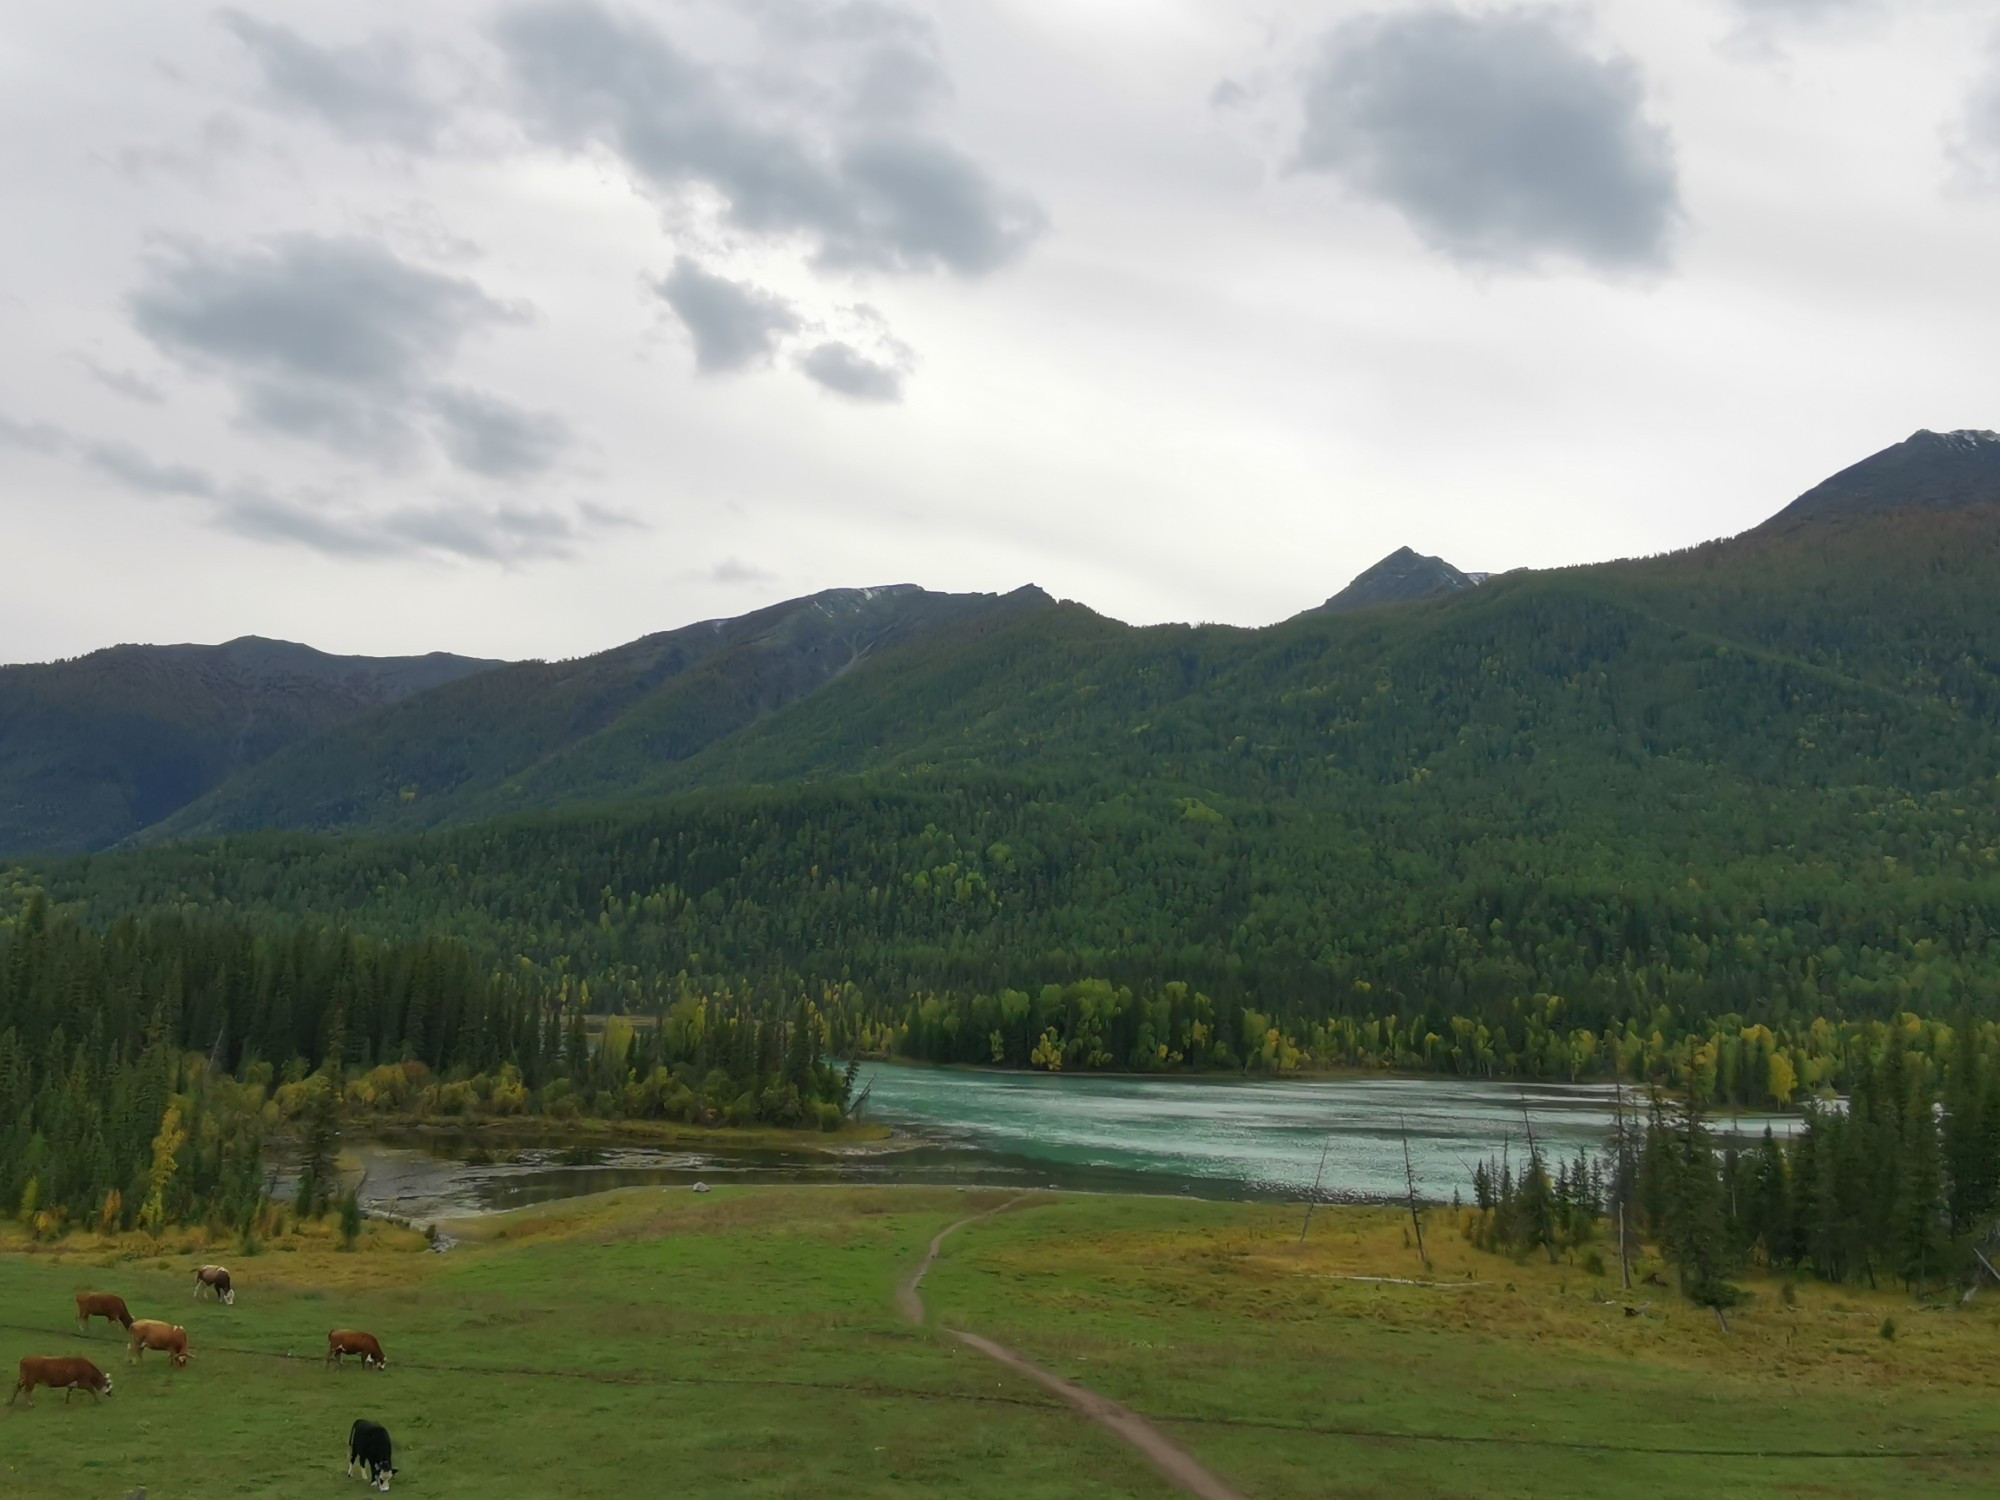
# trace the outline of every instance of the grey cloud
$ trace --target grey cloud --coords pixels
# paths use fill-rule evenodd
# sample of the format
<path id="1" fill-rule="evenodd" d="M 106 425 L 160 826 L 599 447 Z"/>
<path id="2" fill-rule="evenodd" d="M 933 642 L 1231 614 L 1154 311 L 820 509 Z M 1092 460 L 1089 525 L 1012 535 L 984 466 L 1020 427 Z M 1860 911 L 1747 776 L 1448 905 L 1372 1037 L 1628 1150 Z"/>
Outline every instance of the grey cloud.
<path id="1" fill-rule="evenodd" d="M 552 415 L 526 410 L 487 392 L 459 387 L 440 387 L 430 395 L 429 406 L 436 421 L 439 441 L 459 467 L 493 478 L 514 479 L 536 476 L 553 467 L 570 443 L 568 426 Z"/>
<path id="2" fill-rule="evenodd" d="M 966 276 L 985 275 L 1019 256 L 1044 227 L 1043 215 L 1031 201 L 998 185 L 968 154 L 907 124 L 882 124 L 844 106 L 803 120 L 731 88 L 724 74 L 685 53 L 648 22 L 585 0 L 549 0 L 505 11 L 494 34 L 510 68 L 526 127 L 538 140 L 568 149 L 608 148 L 656 195 L 675 202 L 689 189 L 706 188 L 725 200 L 727 222 L 744 231 L 805 237 L 820 264 L 908 272 L 942 269 Z M 921 72 L 921 59 L 900 65 Z"/>
<path id="3" fill-rule="evenodd" d="M 188 465 L 160 462 L 123 443 L 91 441 L 78 445 L 78 454 L 90 467 L 130 489 L 144 493 L 216 498 L 222 493 L 223 486 L 204 471 Z"/>
<path id="4" fill-rule="evenodd" d="M 514 477 L 543 472 L 555 461 L 567 439 L 560 419 L 519 409 L 495 396 L 447 385 L 440 379 L 466 338 L 479 331 L 521 322 L 525 316 L 468 280 L 412 265 L 371 241 L 295 235 L 236 252 L 184 243 L 154 258 L 147 282 L 130 301 L 134 323 L 162 352 L 188 367 L 218 376 L 233 385 L 245 424 L 387 467 L 410 461 L 423 450 L 419 419 L 428 419 L 442 449 L 458 466 L 483 475 Z"/>
<path id="5" fill-rule="evenodd" d="M 131 371 L 107 366 L 87 357 L 79 356 L 79 362 L 92 379 L 112 391 L 133 400 L 156 405 L 163 401 L 163 394 L 156 385 Z"/>
<path id="6" fill-rule="evenodd" d="M 1398 209 L 1429 246 L 1463 262 L 1519 267 L 1562 256 L 1611 272 L 1665 266 L 1680 205 L 1672 145 L 1666 130 L 1646 119 L 1642 78 L 1630 60 L 1593 55 L 1569 36 L 1556 16 L 1529 10 L 1471 12 L 1435 7 L 1356 19 L 1332 30 L 1307 78 L 1297 169 L 1335 175 L 1357 194 Z"/>
<path id="7" fill-rule="evenodd" d="M 420 434 L 393 399 L 370 393 L 302 382 L 271 381 L 251 378 L 239 384 L 240 414 L 247 425 L 384 466 L 394 466 L 411 462 L 421 450 Z"/>
<path id="8" fill-rule="evenodd" d="M 517 320 L 520 316 L 469 281 L 413 266 L 375 244 L 356 239 L 296 235 L 235 252 L 187 243 L 154 261 L 150 282 L 131 300 L 135 323 L 163 351 L 189 364 L 222 366 L 271 377 L 400 389 L 448 359 L 464 336 L 480 327 Z"/>
<path id="9" fill-rule="evenodd" d="M 578 505 L 578 515 L 590 526 L 600 529 L 623 529 L 646 530 L 646 524 L 631 514 L 585 500 Z"/>
<path id="10" fill-rule="evenodd" d="M 287 27 L 226 8 L 217 19 L 249 49 L 259 68 L 265 101 L 278 112 L 309 115 L 347 137 L 419 149 L 432 145 L 444 122 L 444 110 L 425 95 L 419 79 L 414 55 L 408 43 L 394 36 L 379 36 L 352 47 L 328 47 L 313 42 Z"/>
<path id="11" fill-rule="evenodd" d="M 784 37 L 789 47 L 817 47 L 833 67 L 814 70 L 834 77 L 839 105 L 852 119 L 913 119 L 949 95 L 952 89 L 935 28 L 929 18 L 894 5 L 862 0 L 828 4 L 820 0 L 753 0 L 749 8 L 759 14 L 767 29 Z"/>
<path id="12" fill-rule="evenodd" d="M 512 565 L 567 558 L 607 524 L 600 510 L 586 505 L 571 513 L 546 508 L 448 503 L 404 507 L 380 513 L 340 510 L 318 503 L 261 496 L 234 499 L 219 509 L 215 524 L 228 531 L 260 541 L 298 545 L 336 558 L 437 557 Z"/>
<path id="13" fill-rule="evenodd" d="M 727 585 L 771 582 L 775 575 L 733 557 L 728 557 L 698 575 L 706 580 Z"/>
<path id="14" fill-rule="evenodd" d="M 801 371 L 826 390 L 857 400 L 879 402 L 893 402 L 901 400 L 904 371 L 897 366 L 868 359 L 847 342 L 829 341 L 820 344 L 804 354 L 798 361 Z"/>
<path id="15" fill-rule="evenodd" d="M 0 441 L 36 453 L 52 455 L 64 452 L 69 446 L 67 435 L 60 429 L 45 422 L 36 421 L 28 422 L 8 417 L 5 413 L 0 413 Z"/>
<path id="16" fill-rule="evenodd" d="M 397 549 L 386 544 L 380 530 L 357 525 L 351 520 L 328 519 L 309 506 L 266 498 L 233 502 L 219 510 L 215 523 L 222 529 L 257 541 L 297 543 L 316 551 L 340 557 L 379 556 Z"/>
<path id="17" fill-rule="evenodd" d="M 1953 146 L 1960 167 L 1972 184 L 2000 192 L 2000 36 L 1988 49 L 1986 71 L 1968 95 Z"/>
<path id="18" fill-rule="evenodd" d="M 1876 9 L 1879 0 L 1732 0 L 1735 8 L 1750 20 L 1762 22 L 1814 22 Z"/>
<path id="19" fill-rule="evenodd" d="M 680 256 L 657 291 L 679 317 L 694 340 L 697 370 L 709 374 L 735 371 L 768 362 L 780 340 L 800 329 L 800 319 L 787 302 L 756 287 L 712 274 L 686 256 Z"/>

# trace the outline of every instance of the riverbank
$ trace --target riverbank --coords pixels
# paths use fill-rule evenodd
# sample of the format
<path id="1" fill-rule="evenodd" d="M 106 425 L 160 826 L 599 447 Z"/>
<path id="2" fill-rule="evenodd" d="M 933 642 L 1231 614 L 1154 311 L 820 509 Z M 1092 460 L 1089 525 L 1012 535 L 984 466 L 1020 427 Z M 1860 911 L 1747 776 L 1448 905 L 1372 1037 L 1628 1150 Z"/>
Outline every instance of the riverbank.
<path id="1" fill-rule="evenodd" d="M 587 1149 L 617 1146 L 645 1146 L 663 1149 L 780 1151 L 799 1154 L 830 1153 L 885 1141 L 894 1133 L 887 1125 L 866 1121 L 846 1121 L 837 1132 L 764 1126 L 702 1125 L 660 1120 L 578 1118 L 557 1120 L 541 1116 L 503 1116 L 384 1121 L 361 1115 L 350 1122 L 350 1134 L 411 1145 L 458 1140 L 495 1148 Z"/>
<path id="2" fill-rule="evenodd" d="M 86 1352 L 118 1378 L 114 1399 L 0 1413 L 0 1488 L 71 1500 L 113 1493 L 288 1495 L 338 1479 L 347 1423 L 371 1414 L 396 1434 L 399 1488 L 447 1498 L 550 1494 L 618 1500 L 668 1474 L 677 1492 L 755 1496 L 1143 1497 L 1176 1493 L 1143 1459 L 1032 1380 L 996 1365 L 943 1330 L 977 1334 L 1138 1415 L 1252 1500 L 1344 1494 L 1468 1500 L 1698 1493 L 1723 1500 L 1790 1492 L 1865 1497 L 1985 1495 L 2000 1448 L 2000 1297 L 1929 1311 L 1896 1294 L 1802 1283 L 1788 1303 L 1778 1282 L 1754 1276 L 1729 1333 L 1663 1288 L 1623 1289 L 1574 1263 L 1516 1262 L 1472 1249 L 1448 1210 L 1428 1216 L 1429 1270 L 1403 1239 L 1408 1220 L 1383 1209 L 1321 1208 L 1303 1245 L 1295 1207 L 1038 1193 L 949 1237 L 922 1285 L 926 1324 L 908 1324 L 895 1296 L 942 1229 L 1020 1196 L 978 1190 L 727 1188 L 628 1190 L 443 1226 L 461 1241 L 448 1255 L 423 1254 L 421 1238 L 373 1224 L 354 1254 L 321 1237 L 244 1259 L 168 1239 L 140 1258 L 79 1236 L 55 1247 L 0 1246 L 0 1356 Z M 129 1373 L 113 1334 L 75 1335 L 70 1300 L 86 1286 L 187 1325 L 197 1359 L 183 1372 L 153 1361 Z M 388 1374 L 321 1369 L 326 1328 L 374 1331 L 391 1355 Z M 192 1265 L 227 1258 L 239 1289 L 233 1308 L 189 1299 Z"/>

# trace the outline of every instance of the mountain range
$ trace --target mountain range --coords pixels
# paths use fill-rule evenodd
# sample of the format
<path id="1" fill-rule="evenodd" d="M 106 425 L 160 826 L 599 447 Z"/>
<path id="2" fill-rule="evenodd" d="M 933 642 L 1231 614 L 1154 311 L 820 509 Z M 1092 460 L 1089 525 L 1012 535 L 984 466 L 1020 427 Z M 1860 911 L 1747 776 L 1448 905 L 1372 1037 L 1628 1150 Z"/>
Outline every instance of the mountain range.
<path id="1" fill-rule="evenodd" d="M 1867 723 L 1869 762 L 1974 738 L 1969 753 L 1990 757 L 2000 670 L 2000 435 L 1922 432 L 1830 478 L 1745 535 L 1665 557 L 1485 578 L 1403 548 L 1314 610 L 1271 628 L 1125 626 L 1029 587 L 1004 595 L 943 595 L 912 586 L 837 590 L 663 633 L 576 661 L 499 663 L 460 657 L 351 658 L 252 637 L 217 646 L 119 646 L 66 662 L 0 668 L 0 854 L 66 853 L 267 829 L 413 832 L 551 809 L 648 801 L 706 788 L 1001 768 L 1110 785 L 1122 777 L 1241 789 L 1246 757 L 1299 756 L 1303 783 L 1335 768 L 1376 778 L 1442 773 L 1481 734 L 1518 735 L 1524 727 L 1486 723 L 1495 692 L 1510 686 L 1537 718 L 1589 732 L 1569 754 L 1683 754 L 1778 775 L 1845 776 L 1829 758 Z M 1778 693 L 1748 725 L 1734 695 Z"/>

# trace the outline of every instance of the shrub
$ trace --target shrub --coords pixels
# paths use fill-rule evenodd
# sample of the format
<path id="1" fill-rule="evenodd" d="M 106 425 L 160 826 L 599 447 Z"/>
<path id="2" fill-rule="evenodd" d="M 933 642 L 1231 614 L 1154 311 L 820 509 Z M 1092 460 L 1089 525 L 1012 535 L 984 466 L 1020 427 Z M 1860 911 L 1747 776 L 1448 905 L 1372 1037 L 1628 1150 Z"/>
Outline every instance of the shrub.
<path id="1" fill-rule="evenodd" d="M 1879 1336 L 1886 1341 L 1893 1341 L 1897 1335 L 1897 1326 L 1893 1317 L 1885 1317 L 1879 1329 Z"/>

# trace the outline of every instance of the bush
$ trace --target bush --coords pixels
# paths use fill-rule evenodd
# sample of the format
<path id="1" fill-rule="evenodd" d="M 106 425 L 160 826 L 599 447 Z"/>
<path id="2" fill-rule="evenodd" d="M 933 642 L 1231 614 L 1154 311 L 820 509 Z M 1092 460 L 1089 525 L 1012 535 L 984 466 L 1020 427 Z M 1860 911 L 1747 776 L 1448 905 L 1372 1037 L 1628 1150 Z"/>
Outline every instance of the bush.
<path id="1" fill-rule="evenodd" d="M 1879 1329 L 1879 1336 L 1886 1341 L 1894 1341 L 1897 1335 L 1897 1326 L 1893 1317 L 1885 1317 Z"/>
<path id="2" fill-rule="evenodd" d="M 362 1226 L 362 1215 L 356 1193 L 351 1191 L 341 1200 L 339 1221 L 343 1249 L 352 1250 L 360 1234 Z"/>
<path id="3" fill-rule="evenodd" d="M 1606 1269 L 1602 1255 L 1595 1249 L 1586 1254 L 1583 1260 L 1583 1269 L 1592 1276 L 1601 1277 L 1605 1275 Z"/>

